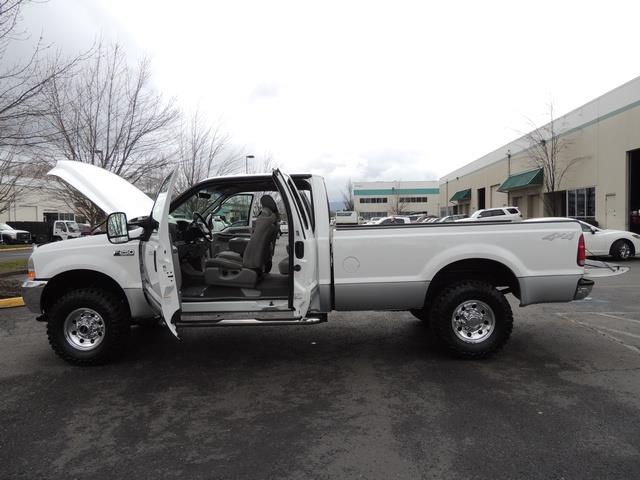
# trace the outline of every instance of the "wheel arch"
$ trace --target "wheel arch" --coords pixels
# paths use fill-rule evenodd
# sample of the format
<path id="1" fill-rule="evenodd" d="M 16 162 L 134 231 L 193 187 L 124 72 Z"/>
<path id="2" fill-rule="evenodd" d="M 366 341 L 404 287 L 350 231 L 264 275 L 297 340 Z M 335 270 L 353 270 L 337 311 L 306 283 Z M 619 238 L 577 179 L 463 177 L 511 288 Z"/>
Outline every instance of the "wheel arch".
<path id="1" fill-rule="evenodd" d="M 455 261 L 445 266 L 438 271 L 429 284 L 426 295 L 425 304 L 428 305 L 433 297 L 442 289 L 456 281 L 463 280 L 481 280 L 491 283 L 495 288 L 503 287 L 507 289 L 505 293 L 510 291 L 520 300 L 520 285 L 518 279 L 512 270 L 504 264 L 495 260 L 483 258 L 470 258 Z"/>
<path id="2" fill-rule="evenodd" d="M 120 285 L 111 277 L 103 273 L 97 271 L 85 269 L 78 269 L 60 273 L 49 280 L 43 292 L 41 303 L 42 310 L 46 313 L 47 309 L 51 307 L 55 300 L 69 291 L 79 288 L 88 288 L 90 287 L 101 288 L 116 294 L 124 303 L 130 314 L 129 305 L 126 294 Z"/>

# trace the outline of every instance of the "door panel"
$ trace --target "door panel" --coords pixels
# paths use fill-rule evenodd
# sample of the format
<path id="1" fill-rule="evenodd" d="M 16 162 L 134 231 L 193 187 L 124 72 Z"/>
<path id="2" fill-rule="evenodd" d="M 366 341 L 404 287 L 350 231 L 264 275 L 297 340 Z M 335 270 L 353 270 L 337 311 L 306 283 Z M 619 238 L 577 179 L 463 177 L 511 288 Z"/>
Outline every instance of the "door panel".
<path id="1" fill-rule="evenodd" d="M 179 315 L 181 306 L 179 288 L 179 264 L 174 265 L 174 251 L 169 230 L 169 211 L 176 172 L 172 172 L 164 181 L 156 198 L 151 215 L 155 226 L 148 240 L 141 243 L 142 253 L 142 276 L 145 292 L 153 307 L 163 318 L 166 324 L 173 334 L 177 337 L 177 333 L 174 322 Z"/>
<path id="2" fill-rule="evenodd" d="M 308 216 L 300 193 L 291 178 L 276 168 L 273 174 L 274 180 L 280 191 L 284 200 L 290 208 L 289 229 L 289 239 L 294 241 L 290 247 L 290 263 L 293 267 L 288 274 L 293 275 L 293 307 L 296 315 L 302 317 L 306 316 L 310 305 L 317 293 L 318 280 L 317 271 L 317 246 L 311 220 Z"/>

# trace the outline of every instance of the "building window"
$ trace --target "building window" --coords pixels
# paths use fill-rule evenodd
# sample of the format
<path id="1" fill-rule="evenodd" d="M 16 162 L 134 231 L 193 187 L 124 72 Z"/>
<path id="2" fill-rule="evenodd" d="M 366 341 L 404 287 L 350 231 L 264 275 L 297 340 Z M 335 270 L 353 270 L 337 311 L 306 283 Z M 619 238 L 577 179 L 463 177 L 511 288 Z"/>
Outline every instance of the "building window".
<path id="1" fill-rule="evenodd" d="M 428 199 L 428 197 L 400 197 L 399 200 L 402 203 L 427 203 Z"/>
<path id="2" fill-rule="evenodd" d="M 590 187 L 571 190 L 567 190 L 567 216 L 569 217 L 583 219 L 595 219 L 595 187 Z"/>
<path id="3" fill-rule="evenodd" d="M 383 204 L 387 203 L 387 197 L 363 197 L 359 199 L 359 203 L 364 204 Z"/>

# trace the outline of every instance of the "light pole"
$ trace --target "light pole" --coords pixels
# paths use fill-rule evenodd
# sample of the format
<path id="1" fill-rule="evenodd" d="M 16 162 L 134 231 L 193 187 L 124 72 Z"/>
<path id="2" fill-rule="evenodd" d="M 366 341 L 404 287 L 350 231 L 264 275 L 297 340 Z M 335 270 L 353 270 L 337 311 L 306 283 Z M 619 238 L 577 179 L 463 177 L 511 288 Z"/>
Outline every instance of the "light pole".
<path id="1" fill-rule="evenodd" d="M 103 151 L 101 150 L 94 149 L 93 152 L 94 153 L 98 155 L 100 159 L 101 165 L 102 165 L 104 161 L 103 158 Z"/>
<path id="2" fill-rule="evenodd" d="M 253 159 L 256 157 L 253 155 L 246 155 L 245 158 L 245 173 L 248 173 L 248 161 L 249 159 Z"/>

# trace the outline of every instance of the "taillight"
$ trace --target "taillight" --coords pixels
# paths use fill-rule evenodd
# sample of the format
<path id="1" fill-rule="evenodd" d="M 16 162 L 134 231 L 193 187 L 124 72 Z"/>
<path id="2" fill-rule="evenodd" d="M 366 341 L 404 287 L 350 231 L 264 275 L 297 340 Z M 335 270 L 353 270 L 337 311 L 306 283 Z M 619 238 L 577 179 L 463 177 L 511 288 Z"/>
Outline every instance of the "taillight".
<path id="1" fill-rule="evenodd" d="M 579 266 L 583 266 L 585 265 L 586 257 L 586 250 L 584 236 L 581 232 L 581 234 L 579 238 L 578 249 L 577 258 L 577 262 Z"/>

